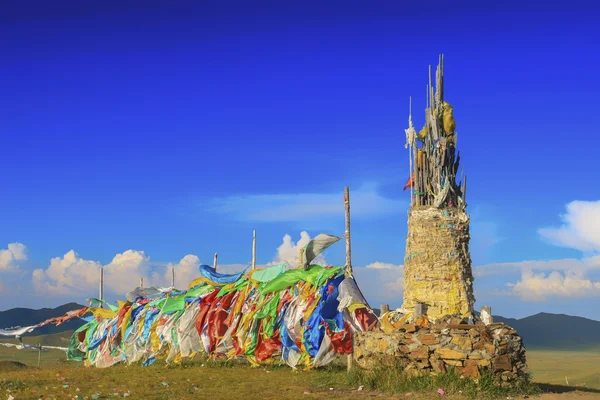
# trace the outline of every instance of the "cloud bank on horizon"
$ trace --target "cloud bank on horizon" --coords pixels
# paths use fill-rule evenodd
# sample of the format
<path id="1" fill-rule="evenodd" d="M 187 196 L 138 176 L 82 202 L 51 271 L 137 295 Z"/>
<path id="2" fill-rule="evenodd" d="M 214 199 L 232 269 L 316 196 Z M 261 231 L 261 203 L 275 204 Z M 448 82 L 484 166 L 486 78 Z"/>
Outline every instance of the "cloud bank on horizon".
<path id="1" fill-rule="evenodd" d="M 575 201 L 567 204 L 562 226 L 539 229 L 542 240 L 550 240 L 554 244 L 580 250 L 584 255 L 581 259 L 530 260 L 519 262 L 490 264 L 474 267 L 476 293 L 481 295 L 483 290 L 488 299 L 512 297 L 527 303 L 539 303 L 554 299 L 573 300 L 600 296 L 600 201 L 592 202 Z M 115 255 L 109 263 L 104 265 L 97 261 L 83 259 L 73 249 L 60 257 L 51 258 L 48 267 L 34 269 L 28 276 L 25 271 L 28 259 L 27 247 L 21 243 L 9 243 L 6 249 L 0 250 L 0 282 L 10 282 L 10 277 L 22 279 L 21 291 L 33 289 L 36 294 L 56 298 L 68 298 L 73 301 L 81 301 L 81 296 L 94 297 L 98 290 L 99 268 L 105 268 L 105 292 L 110 293 L 116 298 L 122 298 L 126 292 L 137 286 L 141 276 L 147 285 L 169 286 L 171 279 L 171 267 L 176 269 L 176 287 L 186 287 L 189 282 L 198 276 L 198 268 L 201 263 L 200 256 L 188 253 L 177 262 L 165 263 L 156 263 L 143 251 L 130 249 Z M 404 277 L 402 263 L 388 263 L 375 260 L 367 265 L 354 267 L 355 275 L 367 299 L 376 307 L 381 303 L 389 303 L 399 307 L 402 298 Z M 311 240 L 310 234 L 303 231 L 295 242 L 290 234 L 284 235 L 281 245 L 277 248 L 272 261 L 261 267 L 284 263 L 294 266 L 299 263 L 299 249 Z M 219 270 L 226 273 L 238 272 L 246 268 L 246 264 L 219 264 Z M 0 288 L 0 295 L 18 295 L 12 284 L 9 292 L 4 283 Z M 316 262 L 323 265 L 328 265 L 325 254 L 321 254 Z"/>

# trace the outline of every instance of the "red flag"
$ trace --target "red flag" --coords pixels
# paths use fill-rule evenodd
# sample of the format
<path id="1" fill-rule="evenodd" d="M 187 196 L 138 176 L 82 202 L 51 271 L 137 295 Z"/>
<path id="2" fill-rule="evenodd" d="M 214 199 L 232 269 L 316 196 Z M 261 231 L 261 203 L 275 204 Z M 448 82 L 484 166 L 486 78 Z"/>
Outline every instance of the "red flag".
<path id="1" fill-rule="evenodd" d="M 414 172 L 413 172 L 407 182 L 403 189 L 404 192 L 407 188 L 412 188 L 414 183 L 415 175 L 414 177 Z"/>

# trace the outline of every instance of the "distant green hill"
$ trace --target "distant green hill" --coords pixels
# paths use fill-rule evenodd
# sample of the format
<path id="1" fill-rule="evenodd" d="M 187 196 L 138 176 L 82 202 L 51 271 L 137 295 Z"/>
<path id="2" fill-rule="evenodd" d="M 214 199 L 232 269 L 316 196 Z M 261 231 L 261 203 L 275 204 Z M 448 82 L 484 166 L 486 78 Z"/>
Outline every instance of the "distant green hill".
<path id="1" fill-rule="evenodd" d="M 50 318 L 63 315 L 69 311 L 85 307 L 76 303 L 68 303 L 55 308 L 44 308 L 36 310 L 25 308 L 15 308 L 4 311 L 0 311 L 0 328 L 4 329 L 6 328 L 20 326 L 24 327 L 37 324 Z M 75 330 L 85 323 L 79 319 L 74 319 L 58 326 L 48 325 L 35 330 L 28 336 L 37 335 L 43 335 L 52 334 Z"/>
<path id="2" fill-rule="evenodd" d="M 600 321 L 593 320 L 581 317 L 571 316 L 563 314 L 540 313 L 521 319 L 513 319 L 494 316 L 494 322 L 504 322 L 517 330 L 519 334 L 523 339 L 525 346 L 530 349 L 539 348 L 566 349 L 581 349 L 597 347 L 600 348 Z"/>

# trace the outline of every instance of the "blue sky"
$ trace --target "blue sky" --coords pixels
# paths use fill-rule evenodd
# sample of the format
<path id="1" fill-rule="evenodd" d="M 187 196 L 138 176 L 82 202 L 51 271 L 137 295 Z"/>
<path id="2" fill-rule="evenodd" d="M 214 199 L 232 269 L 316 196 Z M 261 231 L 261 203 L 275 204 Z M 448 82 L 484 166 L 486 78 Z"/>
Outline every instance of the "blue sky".
<path id="1" fill-rule="evenodd" d="M 251 2 L 105 2 L 98 4 L 26 1 L 0 7 L 0 26 L 0 310 L 18 306 L 39 307 L 96 296 L 95 267 L 108 264 L 115 271 L 112 297 L 123 297 L 124 288 L 135 285 L 138 274 L 159 285 L 169 262 L 182 270 L 181 279 L 192 276 L 198 263 L 210 263 L 216 250 L 224 267 L 233 270 L 250 261 L 252 230 L 258 230 L 258 264 L 293 258 L 301 232 L 343 234 L 343 186 L 350 185 L 353 208 L 353 260 L 359 280 L 373 304 L 401 305 L 408 195 L 401 190 L 408 176 L 407 151 L 403 148 L 409 96 L 413 96 L 415 125 L 423 124 L 428 65 L 436 63 L 438 53 L 445 53 L 446 98 L 454 107 L 462 163 L 469 178 L 468 200 L 472 221 L 472 251 L 478 307 L 489 303 L 496 313 L 516 318 L 542 311 L 568 313 L 600 319 L 595 303 L 600 290 L 600 188 L 596 182 L 600 141 L 596 120 L 600 79 L 593 66 L 600 60 L 594 38 L 600 34 L 593 10 L 578 2 L 540 7 L 525 2 L 488 5 L 442 2 L 426 5 L 394 2 Z M 326 252 L 327 263 L 342 265 L 344 249 L 341 243 Z"/>

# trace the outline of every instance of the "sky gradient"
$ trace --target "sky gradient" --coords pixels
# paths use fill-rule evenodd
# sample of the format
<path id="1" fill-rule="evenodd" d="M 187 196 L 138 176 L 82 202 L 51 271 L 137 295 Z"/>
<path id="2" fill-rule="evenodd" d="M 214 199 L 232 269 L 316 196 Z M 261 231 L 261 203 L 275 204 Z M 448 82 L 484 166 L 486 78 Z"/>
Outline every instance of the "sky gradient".
<path id="1" fill-rule="evenodd" d="M 107 264 L 109 298 L 118 299 L 144 275 L 149 283 L 168 284 L 166 267 L 177 266 L 181 285 L 217 252 L 223 268 L 235 271 L 251 260 L 252 229 L 258 230 L 258 264 L 294 260 L 298 240 L 302 244 L 320 232 L 343 235 L 343 186 L 351 186 L 353 261 L 360 285 L 375 307 L 384 301 L 397 308 L 402 303 L 402 275 L 409 194 L 401 191 L 408 176 L 408 157 L 404 144 L 409 95 L 413 100 L 415 126 L 423 126 L 428 65 L 436 63 L 438 54 L 445 53 L 445 97 L 454 108 L 461 162 L 468 177 L 468 209 L 472 219 L 471 251 L 475 277 L 476 307 L 491 305 L 494 313 L 515 318 L 543 311 L 600 318 L 594 303 L 600 296 L 600 192 L 597 182 L 600 139 L 596 122 L 600 77 L 593 67 L 599 61 L 597 12 L 582 2 L 536 7 L 525 2 L 484 5 L 446 2 L 402 5 L 395 1 L 262 2 L 153 1 L 89 3 L 25 1 L 0 7 L 0 310 L 21 306 L 38 308 L 97 296 L 97 267 Z M 327 264 L 344 264 L 344 246 L 340 243 L 326 252 Z"/>

